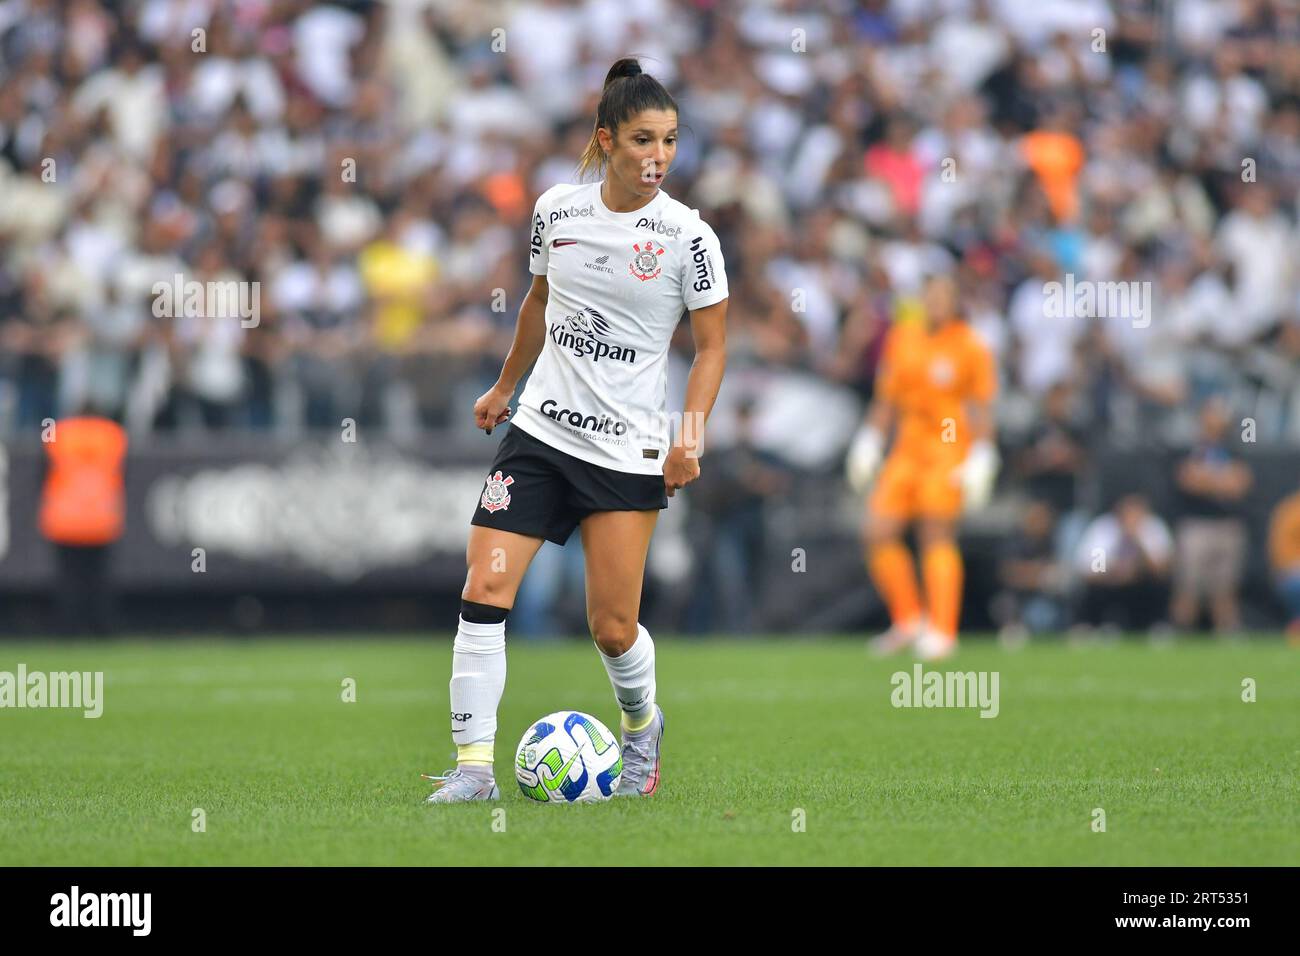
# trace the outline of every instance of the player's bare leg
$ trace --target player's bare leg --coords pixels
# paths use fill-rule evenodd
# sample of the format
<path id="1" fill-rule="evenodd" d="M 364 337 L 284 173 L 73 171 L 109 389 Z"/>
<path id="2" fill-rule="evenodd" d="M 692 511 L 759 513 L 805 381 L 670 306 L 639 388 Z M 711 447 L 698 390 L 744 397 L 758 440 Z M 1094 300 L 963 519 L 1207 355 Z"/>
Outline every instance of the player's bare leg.
<path id="1" fill-rule="evenodd" d="M 587 615 L 590 631 L 599 650 L 621 710 L 622 774 L 616 796 L 648 796 L 656 791 L 660 774 L 660 747 L 664 723 L 662 711 L 655 702 L 655 651 L 650 633 L 638 621 L 646 557 L 659 511 L 600 512 L 587 516 L 580 525 L 586 564 Z"/>
<path id="2" fill-rule="evenodd" d="M 497 711 L 504 688 L 506 672 L 505 643 L 505 620 L 526 570 L 542 543 L 542 539 L 479 526 L 471 526 L 467 555 L 467 578 L 462 594 L 462 608 L 454 649 L 450 687 L 452 736 L 458 750 L 456 769 L 439 776 L 424 776 L 441 786 L 427 799 L 431 804 L 500 799 L 494 779 L 493 766 Z"/>
<path id="3" fill-rule="evenodd" d="M 471 526 L 467 550 L 467 576 L 461 599 L 507 608 L 512 607 L 525 572 L 543 543 L 543 539 L 475 525 Z"/>
<path id="4" fill-rule="evenodd" d="M 939 660 L 952 654 L 957 648 L 957 631 L 960 613 L 964 569 L 960 552 L 956 545 L 954 524 L 951 520 L 931 517 L 923 520 L 918 528 L 926 595 L 926 604 L 929 611 L 927 625 L 915 646 L 916 653 L 922 660 Z"/>
<path id="5" fill-rule="evenodd" d="M 881 656 L 896 653 L 913 643 L 921 634 L 924 624 L 914 563 L 903 538 L 906 523 L 890 516 L 872 514 L 869 509 L 863 531 L 866 547 L 869 572 L 889 611 L 892 626 L 887 631 L 869 641 L 868 646 L 872 653 Z"/>

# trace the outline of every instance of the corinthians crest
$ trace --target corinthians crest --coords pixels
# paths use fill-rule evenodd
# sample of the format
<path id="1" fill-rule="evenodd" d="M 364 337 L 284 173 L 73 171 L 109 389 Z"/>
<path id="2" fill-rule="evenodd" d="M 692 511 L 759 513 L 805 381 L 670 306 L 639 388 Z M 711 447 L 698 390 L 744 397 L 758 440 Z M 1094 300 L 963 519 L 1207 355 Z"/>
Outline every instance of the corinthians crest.
<path id="1" fill-rule="evenodd" d="M 633 245 L 635 255 L 629 266 L 630 273 L 643 281 L 651 280 L 659 276 L 662 270 L 660 266 L 658 257 L 666 250 L 651 239 L 641 243 Z"/>
<path id="2" fill-rule="evenodd" d="M 514 483 L 513 477 L 507 476 L 503 479 L 501 471 L 499 470 L 487 478 L 486 486 L 481 498 L 481 507 L 492 513 L 507 509 L 511 500 L 511 495 L 507 489 Z"/>

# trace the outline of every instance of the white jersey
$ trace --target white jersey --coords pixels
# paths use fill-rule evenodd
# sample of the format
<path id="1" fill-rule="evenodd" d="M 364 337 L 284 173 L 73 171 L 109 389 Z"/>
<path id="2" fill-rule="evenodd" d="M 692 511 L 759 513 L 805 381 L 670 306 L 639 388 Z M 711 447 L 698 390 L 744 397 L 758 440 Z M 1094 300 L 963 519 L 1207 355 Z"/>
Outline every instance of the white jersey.
<path id="1" fill-rule="evenodd" d="M 723 258 L 715 232 L 696 213 L 661 190 L 649 204 L 631 213 L 609 211 L 600 197 L 600 183 L 553 186 L 538 199 L 532 224 L 530 271 L 549 280 L 545 342 L 513 418 L 528 434 L 574 457 L 620 472 L 661 475 L 670 440 L 667 412 L 667 356 L 671 337 L 684 312 L 715 304 L 729 296 Z"/>

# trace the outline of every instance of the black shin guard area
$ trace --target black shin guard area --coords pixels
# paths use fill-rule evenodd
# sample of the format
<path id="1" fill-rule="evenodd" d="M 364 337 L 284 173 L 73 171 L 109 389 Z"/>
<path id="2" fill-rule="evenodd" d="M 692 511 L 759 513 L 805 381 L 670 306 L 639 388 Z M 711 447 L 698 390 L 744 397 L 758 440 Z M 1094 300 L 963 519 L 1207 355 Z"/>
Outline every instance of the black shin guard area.
<path id="1" fill-rule="evenodd" d="M 460 616 L 468 623 L 489 624 L 502 623 L 507 619 L 508 609 L 469 601 L 462 599 Z"/>

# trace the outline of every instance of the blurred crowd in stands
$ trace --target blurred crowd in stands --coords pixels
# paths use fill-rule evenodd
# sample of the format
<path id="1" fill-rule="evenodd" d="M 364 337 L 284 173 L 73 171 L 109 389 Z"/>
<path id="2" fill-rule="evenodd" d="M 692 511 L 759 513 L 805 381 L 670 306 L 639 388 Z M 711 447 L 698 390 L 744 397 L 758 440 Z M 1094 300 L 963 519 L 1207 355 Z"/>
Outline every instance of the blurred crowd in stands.
<path id="1" fill-rule="evenodd" d="M 1075 614 L 1104 623 L 1133 602 L 1089 585 L 1092 548 L 1121 543 L 1127 589 L 1162 589 L 1178 623 L 1194 618 L 1203 598 L 1216 625 L 1232 631 L 1237 609 L 1223 593 L 1250 542 L 1228 527 L 1251 479 L 1235 439 L 1245 418 L 1260 446 L 1300 447 L 1300 5 L 1288 0 L 434 0 L 320 3 L 289 0 L 0 0 L 0 437 L 26 433 L 46 418 L 86 409 L 121 421 L 133 436 L 240 429 L 288 434 L 339 427 L 343 417 L 397 439 L 435 428 L 470 431 L 472 401 L 497 375 L 527 283 L 527 225 L 536 195 L 571 177 L 591 130 L 601 80 L 614 58 L 633 52 L 679 99 L 684 135 L 665 189 L 702 213 L 721 236 L 730 281 L 729 374 L 711 441 L 733 455 L 744 497 L 700 494 L 700 511 L 725 510 L 725 547 L 743 553 L 764 505 L 805 462 L 782 453 L 806 422 L 750 429 L 781 382 L 806 381 L 865 402 L 887 328 L 917 310 L 919 281 L 931 270 L 955 271 L 968 317 L 999 357 L 998 421 L 1008 488 L 1034 500 L 1005 560 L 1005 626 L 1059 628 L 1064 606 L 1040 580 L 1073 580 Z M 1166 518 L 1141 499 L 1077 501 L 1075 476 L 1101 447 L 1189 448 Z M 258 314 L 157 315 L 155 284 L 184 281 L 257 283 Z M 1151 292 L 1148 309 L 1048 308 L 1045 288 L 1069 283 L 1132 283 Z M 1287 594 L 1300 620 L 1300 558 L 1293 553 Z M 722 592 L 753 581 L 726 559 Z M 690 362 L 689 334 L 676 343 L 678 372 Z M 1077 573 L 1042 567 L 1049 550 Z M 826 440 L 842 449 L 857 418 Z M 1295 543 L 1295 506 L 1278 539 Z"/>

